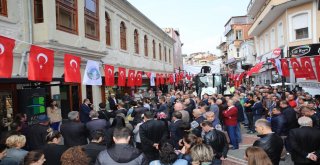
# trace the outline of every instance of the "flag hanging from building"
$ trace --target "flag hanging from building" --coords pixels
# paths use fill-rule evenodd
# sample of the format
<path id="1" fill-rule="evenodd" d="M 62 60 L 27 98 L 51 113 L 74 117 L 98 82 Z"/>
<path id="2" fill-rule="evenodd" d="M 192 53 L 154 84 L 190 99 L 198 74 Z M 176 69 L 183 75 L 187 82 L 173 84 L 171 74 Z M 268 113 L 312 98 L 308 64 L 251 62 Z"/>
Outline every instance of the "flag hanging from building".
<path id="1" fill-rule="evenodd" d="M 138 86 L 142 86 L 142 71 L 137 71 L 135 79 L 135 85 Z"/>
<path id="2" fill-rule="evenodd" d="M 11 39 L 6 37 L 0 36 L 0 78 L 11 78 L 12 74 L 13 66 L 13 50 L 15 46 L 15 40 Z"/>
<path id="3" fill-rule="evenodd" d="M 282 73 L 284 77 L 290 77 L 290 73 L 289 66 L 287 60 L 288 59 L 283 59 L 279 60 L 281 61 L 281 67 Z"/>
<path id="4" fill-rule="evenodd" d="M 155 73 L 152 72 L 150 76 L 150 86 L 155 86 Z"/>
<path id="5" fill-rule="evenodd" d="M 281 67 L 281 63 L 280 59 L 275 59 L 275 61 L 276 69 L 280 76 L 282 76 L 283 75 Z"/>
<path id="6" fill-rule="evenodd" d="M 291 58 L 290 61 L 292 68 L 294 72 L 296 78 L 305 78 L 306 74 L 305 76 L 304 72 L 301 67 L 300 63 L 299 63 L 297 58 Z"/>
<path id="7" fill-rule="evenodd" d="M 165 74 L 160 74 L 160 84 L 163 85 L 165 84 L 164 75 Z"/>
<path id="8" fill-rule="evenodd" d="M 99 62 L 90 60 L 88 60 L 87 63 L 84 74 L 83 79 L 83 84 L 86 85 L 102 85 L 102 81 L 101 74 L 99 67 Z"/>
<path id="9" fill-rule="evenodd" d="M 151 76 L 151 72 L 145 72 L 146 75 L 150 80 Z"/>
<path id="10" fill-rule="evenodd" d="M 54 64 L 54 51 L 49 49 L 44 48 L 32 45 L 31 44 L 30 53 L 28 67 L 28 80 L 39 81 L 49 82 L 52 81 L 53 70 Z"/>
<path id="11" fill-rule="evenodd" d="M 320 82 L 320 56 L 315 56 L 314 58 L 315 66 L 317 74 L 318 81 Z"/>
<path id="12" fill-rule="evenodd" d="M 65 82 L 81 83 L 81 75 L 80 70 L 81 58 L 73 55 L 67 54 L 65 54 L 64 59 L 64 78 Z"/>
<path id="13" fill-rule="evenodd" d="M 277 72 L 278 72 L 275 59 L 270 59 L 270 61 Z"/>
<path id="14" fill-rule="evenodd" d="M 105 78 L 105 82 L 106 86 L 114 86 L 114 66 L 109 65 L 105 64 L 104 66 Z"/>
<path id="15" fill-rule="evenodd" d="M 126 69 L 124 68 L 119 67 L 118 70 L 118 86 L 125 86 L 126 76 Z"/>
<path id="16" fill-rule="evenodd" d="M 128 77 L 127 86 L 130 87 L 134 87 L 135 85 L 135 70 L 129 70 L 128 73 Z"/>
<path id="17" fill-rule="evenodd" d="M 311 62 L 310 57 L 302 57 L 301 59 L 300 57 L 301 64 L 304 71 L 305 72 L 307 73 L 307 77 L 306 78 L 310 80 L 312 80 L 316 79 L 316 76 L 314 72 L 313 67 Z"/>

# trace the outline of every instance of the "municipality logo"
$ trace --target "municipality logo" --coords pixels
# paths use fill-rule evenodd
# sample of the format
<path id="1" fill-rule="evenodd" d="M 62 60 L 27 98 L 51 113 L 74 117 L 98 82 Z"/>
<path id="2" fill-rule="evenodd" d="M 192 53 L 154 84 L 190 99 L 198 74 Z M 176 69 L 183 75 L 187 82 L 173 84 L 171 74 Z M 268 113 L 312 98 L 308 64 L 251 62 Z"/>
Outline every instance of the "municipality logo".
<path id="1" fill-rule="evenodd" d="M 88 78 L 92 80 L 97 80 L 101 77 L 100 73 L 96 67 L 91 67 L 93 68 L 89 68 L 87 74 Z"/>

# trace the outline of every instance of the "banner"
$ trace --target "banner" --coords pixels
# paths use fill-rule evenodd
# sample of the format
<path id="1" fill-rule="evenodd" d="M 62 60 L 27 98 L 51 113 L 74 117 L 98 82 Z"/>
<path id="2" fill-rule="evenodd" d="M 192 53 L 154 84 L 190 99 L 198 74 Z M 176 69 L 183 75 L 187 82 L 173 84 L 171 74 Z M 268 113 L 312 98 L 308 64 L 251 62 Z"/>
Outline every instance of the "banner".
<path id="1" fill-rule="evenodd" d="M 155 86 L 155 73 L 152 72 L 150 76 L 150 86 Z"/>
<path id="2" fill-rule="evenodd" d="M 102 81 L 101 74 L 99 67 L 99 63 L 96 61 L 88 60 L 87 63 L 84 74 L 83 79 L 83 84 L 86 85 L 102 85 Z"/>

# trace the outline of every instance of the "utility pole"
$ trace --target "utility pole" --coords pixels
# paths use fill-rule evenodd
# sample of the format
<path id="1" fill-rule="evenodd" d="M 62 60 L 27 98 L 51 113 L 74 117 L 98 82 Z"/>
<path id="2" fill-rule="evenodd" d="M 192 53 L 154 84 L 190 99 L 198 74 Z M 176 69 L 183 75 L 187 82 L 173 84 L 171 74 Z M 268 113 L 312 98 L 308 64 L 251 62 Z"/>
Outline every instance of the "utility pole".
<path id="1" fill-rule="evenodd" d="M 282 76 L 282 95 L 281 96 L 282 100 L 283 100 L 287 99 L 285 97 L 285 83 L 286 79 L 284 75 L 283 77 L 283 72 L 281 78 Z M 282 60 L 284 57 L 284 53 L 282 48 L 281 50 L 281 54 L 280 52 L 281 58 Z"/>

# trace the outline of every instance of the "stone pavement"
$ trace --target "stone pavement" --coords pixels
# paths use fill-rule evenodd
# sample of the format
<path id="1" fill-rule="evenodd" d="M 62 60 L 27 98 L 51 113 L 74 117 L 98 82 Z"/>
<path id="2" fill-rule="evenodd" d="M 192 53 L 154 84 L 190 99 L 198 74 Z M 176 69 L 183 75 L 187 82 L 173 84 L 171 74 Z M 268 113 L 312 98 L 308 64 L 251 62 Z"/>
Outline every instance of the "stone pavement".
<path id="1" fill-rule="evenodd" d="M 240 143 L 239 148 L 238 150 L 229 150 L 227 160 L 223 161 L 222 165 L 247 165 L 247 163 L 244 159 L 244 154 L 247 147 L 252 146 L 253 142 L 258 139 L 257 134 L 246 134 L 247 130 L 248 129 L 242 128 L 242 143 Z M 289 154 L 283 161 L 280 161 L 280 165 L 291 165 L 295 164 L 291 161 L 291 158 Z M 226 134 L 227 136 L 227 133 Z"/>

